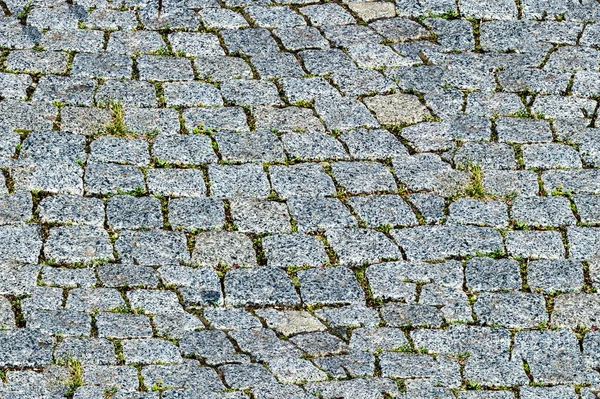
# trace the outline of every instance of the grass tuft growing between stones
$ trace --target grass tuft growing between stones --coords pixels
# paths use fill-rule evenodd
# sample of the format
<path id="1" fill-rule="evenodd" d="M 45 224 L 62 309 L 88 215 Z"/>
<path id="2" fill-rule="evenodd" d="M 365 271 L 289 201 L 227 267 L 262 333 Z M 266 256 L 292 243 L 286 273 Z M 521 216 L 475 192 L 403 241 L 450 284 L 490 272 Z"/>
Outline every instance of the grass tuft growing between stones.
<path id="1" fill-rule="evenodd" d="M 111 135 L 121 137 L 128 137 L 135 136 L 127 130 L 124 120 L 124 112 L 123 107 L 121 103 L 117 101 L 112 101 L 108 103 L 108 108 L 111 112 L 112 120 L 105 125 L 101 131 L 102 135 L 103 134 Z"/>
<path id="2" fill-rule="evenodd" d="M 65 365 L 69 371 L 70 375 L 70 379 L 66 382 L 67 390 L 67 397 L 72 397 L 72 396 L 78 388 L 84 385 L 83 374 L 83 369 L 81 361 L 79 359 L 69 356 L 65 362 Z"/>
<path id="3" fill-rule="evenodd" d="M 465 189 L 465 194 L 469 196 L 474 198 L 483 199 L 486 197 L 485 190 L 483 183 L 483 173 L 481 168 L 478 164 L 470 163 L 465 167 L 471 176 L 471 182 Z"/>

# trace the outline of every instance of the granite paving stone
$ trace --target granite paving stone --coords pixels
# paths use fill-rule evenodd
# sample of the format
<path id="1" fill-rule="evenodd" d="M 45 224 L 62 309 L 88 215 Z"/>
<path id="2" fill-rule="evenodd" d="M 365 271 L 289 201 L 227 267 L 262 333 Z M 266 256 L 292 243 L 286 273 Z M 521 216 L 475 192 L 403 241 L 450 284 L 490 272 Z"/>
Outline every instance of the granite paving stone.
<path id="1" fill-rule="evenodd" d="M 97 268 L 98 277 L 105 287 L 134 287 L 138 286 L 151 288 L 155 288 L 158 284 L 158 277 L 156 271 L 150 267 L 146 266 L 138 266 L 134 267 L 114 264 L 104 264 Z"/>
<path id="2" fill-rule="evenodd" d="M 594 0 L 400 0 L 390 1 L 258 0 L 5 0 L 0 7 L 0 249 L 0 396 L 8 398 L 77 399 L 385 399 L 389 398 L 494 399 L 593 399 L 600 394 L 599 296 L 600 278 L 600 141 L 598 113 L 600 50 L 600 6 Z"/>
<path id="3" fill-rule="evenodd" d="M 296 266 L 320 266 L 325 264 L 329 261 L 325 249 L 323 242 L 316 237 L 303 234 L 292 233 L 290 234 L 278 234 L 267 236 L 262 239 L 262 245 L 268 265 L 281 267 Z"/>

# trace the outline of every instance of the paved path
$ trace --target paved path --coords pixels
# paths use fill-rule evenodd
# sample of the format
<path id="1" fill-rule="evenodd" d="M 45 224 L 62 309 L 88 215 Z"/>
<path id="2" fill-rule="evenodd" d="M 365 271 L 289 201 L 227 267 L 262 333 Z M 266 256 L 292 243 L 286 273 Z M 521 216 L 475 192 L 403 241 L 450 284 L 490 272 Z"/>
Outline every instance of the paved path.
<path id="1" fill-rule="evenodd" d="M 600 3 L 594 0 L 408 0 L 385 1 L 236 0 L 2 0 L 0 24 L 0 399 L 312 399 L 595 399 L 600 386 L 600 233 L 600 134 L 597 121 L 600 92 L 600 23 Z"/>

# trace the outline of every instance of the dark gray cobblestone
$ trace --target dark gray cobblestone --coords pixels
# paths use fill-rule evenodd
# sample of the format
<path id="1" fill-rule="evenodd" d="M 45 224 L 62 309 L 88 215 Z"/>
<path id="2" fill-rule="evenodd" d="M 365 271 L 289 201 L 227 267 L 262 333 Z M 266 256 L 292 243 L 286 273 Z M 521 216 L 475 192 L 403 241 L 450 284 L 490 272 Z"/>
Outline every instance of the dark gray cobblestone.
<path id="1" fill-rule="evenodd" d="M 393 1 L 235 0 L 0 0 L 0 399 L 432 399 L 595 399 L 600 397 L 600 159 L 598 104 L 600 91 L 600 3 L 592 0 L 397 0 Z"/>

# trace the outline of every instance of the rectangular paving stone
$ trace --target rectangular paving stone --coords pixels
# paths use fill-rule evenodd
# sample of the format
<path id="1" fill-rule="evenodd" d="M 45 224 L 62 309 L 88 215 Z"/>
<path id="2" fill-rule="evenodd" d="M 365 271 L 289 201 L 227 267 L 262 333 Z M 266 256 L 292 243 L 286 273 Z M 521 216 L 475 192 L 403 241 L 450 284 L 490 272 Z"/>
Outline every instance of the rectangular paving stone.
<path id="1" fill-rule="evenodd" d="M 544 322 L 548 322 L 548 317 L 545 300 L 541 294 L 536 294 L 516 292 L 508 292 L 506 293 L 480 293 L 474 306 L 474 310 L 478 317 L 478 321 L 485 325 L 497 325 L 509 328 L 520 327 L 518 328 L 534 327 Z"/>
<path id="2" fill-rule="evenodd" d="M 573 169 L 582 167 L 581 161 L 578 153 L 571 147 L 567 145 L 557 144 L 532 144 L 523 146 L 523 159 L 526 168 L 555 169 L 561 168 L 568 169 L 574 168 Z"/>
<path id="3" fill-rule="evenodd" d="M 52 286 L 58 286 L 67 288 L 76 287 L 93 287 L 98 283 L 92 267 L 79 268 L 57 267 L 44 266 L 42 273 L 42 281 L 46 284 Z"/>
<path id="4" fill-rule="evenodd" d="M 106 53 L 89 54 L 81 53 L 76 55 L 73 61 L 72 72 L 72 76 L 98 77 L 108 79 L 127 79 L 131 77 L 132 71 L 132 59 L 126 56 L 108 52 Z"/>
<path id="5" fill-rule="evenodd" d="M 125 230 L 120 233 L 115 245 L 115 248 L 122 262 L 144 265 L 177 264 L 189 260 L 189 254 L 185 235 L 181 232 L 159 230 L 135 231 Z"/>
<path id="6" fill-rule="evenodd" d="M 50 73 L 65 73 L 67 69 L 69 57 L 66 52 L 54 51 L 45 51 L 41 52 L 30 50 L 17 50 L 11 52 L 8 56 L 6 62 L 6 66 L 8 70 L 19 72 L 41 73 L 45 74 Z"/>
<path id="7" fill-rule="evenodd" d="M 330 229 L 326 234 L 327 240 L 337 255 L 339 261 L 341 265 L 357 266 L 369 263 L 377 263 L 383 260 L 402 259 L 402 254 L 394 243 L 383 233 L 367 229 Z"/>
<path id="8" fill-rule="evenodd" d="M 28 298 L 24 298 L 20 303 L 22 311 L 26 312 L 30 310 L 38 309 L 57 310 L 62 308 L 63 298 L 63 289 L 56 287 L 35 287 L 30 290 L 30 295 Z"/>
<path id="9" fill-rule="evenodd" d="M 0 94 L 5 98 L 20 100 L 24 100 L 27 96 L 27 88 L 32 84 L 32 80 L 29 75 L 23 74 L 0 73 L 0 83 L 2 87 L 0 90 Z"/>
<path id="10" fill-rule="evenodd" d="M 583 271 L 583 267 L 580 261 L 568 259 L 562 260 L 548 260 L 530 261 L 527 265 L 527 280 L 528 284 L 531 288 L 543 290 L 545 292 L 568 291 L 578 291 L 582 289 L 584 281 Z"/>
<path id="11" fill-rule="evenodd" d="M 166 134 L 174 134 L 180 132 L 180 126 L 178 113 L 175 109 L 165 108 L 125 108 L 123 120 L 127 129 L 138 135 L 147 133 Z"/>
<path id="12" fill-rule="evenodd" d="M 364 197 L 360 196 L 350 198 L 348 201 L 349 204 L 362 220 L 366 222 L 369 227 L 376 227 L 384 225 L 395 226 L 410 226 L 418 224 L 417 218 L 410 207 L 399 196 L 391 195 L 376 195 Z"/>
<path id="13" fill-rule="evenodd" d="M 537 259 L 557 259 L 565 257 L 565 251 L 560 232 L 556 231 L 508 231 L 506 234 L 506 248 L 509 255 L 522 258 Z"/>
<path id="14" fill-rule="evenodd" d="M 91 30 L 76 29 L 72 30 L 50 30 L 44 33 L 40 42 L 41 46 L 49 50 L 73 51 L 90 53 L 100 51 L 102 50 L 104 41 L 104 32 L 97 30 Z"/>
<path id="15" fill-rule="evenodd" d="M 192 262 L 202 265 L 215 267 L 221 264 L 232 266 L 257 266 L 256 256 L 252 241 L 245 235 L 239 232 L 217 231 L 213 232 L 201 232 L 196 237 L 196 244 L 192 254 Z"/>
<path id="16" fill-rule="evenodd" d="M 212 81 L 221 82 L 233 79 L 249 79 L 253 78 L 253 72 L 249 64 L 242 57 L 233 57 L 222 55 L 213 55 L 211 54 L 198 56 L 194 61 L 194 65 L 200 78 Z M 220 50 L 214 53 L 219 53 L 223 51 Z"/>
<path id="17" fill-rule="evenodd" d="M 179 313 L 183 312 L 177 296 L 173 291 L 161 290 L 155 290 L 139 289 L 127 292 L 127 297 L 130 303 L 131 308 L 143 313 L 155 315 L 162 314 Z"/>
<path id="18" fill-rule="evenodd" d="M 126 305 L 119 292 L 112 288 L 102 288 L 94 288 L 90 289 L 86 288 L 77 288 L 69 291 L 66 303 L 64 308 L 87 312 L 110 310 Z"/>
<path id="19" fill-rule="evenodd" d="M 105 287 L 138 287 L 155 288 L 158 284 L 158 275 L 152 267 L 112 264 L 105 264 L 97 267 L 96 269 L 99 279 Z"/>
<path id="20" fill-rule="evenodd" d="M 54 161 L 67 163 L 72 161 L 81 163 L 86 157 L 84 150 L 85 140 L 84 136 L 59 132 L 49 131 L 36 131 L 31 133 L 23 140 L 21 150 L 19 154 L 19 159 L 23 160 L 23 165 L 28 162 L 45 161 Z"/>
<path id="21" fill-rule="evenodd" d="M 389 169 L 381 163 L 373 162 L 334 162 L 331 167 L 334 177 L 340 186 L 346 191 L 351 194 L 382 192 L 394 192 L 397 188 L 394 178 Z"/>
<path id="22" fill-rule="evenodd" d="M 42 246 L 41 231 L 38 225 L 32 224 L 25 224 L 23 225 L 10 225 L 0 227 L 0 234 L 3 238 L 0 248 L 0 260 L 5 261 L 16 261 L 33 264 L 37 264 Z"/>
<path id="23" fill-rule="evenodd" d="M 300 282 L 300 290 L 303 302 L 312 305 L 319 305 L 359 304 L 364 303 L 365 297 L 364 293 L 351 270 L 345 267 L 330 267 L 326 268 L 309 269 L 298 272 L 298 278 Z"/>
<path id="24" fill-rule="evenodd" d="M 504 246 L 502 238 L 496 230 L 484 227 L 466 226 L 420 226 L 401 230 L 392 230 L 390 234 L 404 251 L 409 260 L 431 260 L 454 256 L 465 256 L 478 253 L 491 253 L 498 250 L 502 251 Z"/>
<path id="25" fill-rule="evenodd" d="M 303 160 L 317 160 L 334 159 L 338 160 L 350 158 L 341 143 L 330 135 L 320 132 L 309 132 L 307 133 L 293 132 L 282 135 L 281 139 L 285 149 L 292 158 Z"/>
<path id="26" fill-rule="evenodd" d="M 255 305 L 260 306 L 270 305 L 291 306 L 298 304 L 300 300 L 293 286 L 290 278 L 281 269 L 274 267 L 258 267 L 256 268 L 241 268 L 228 271 L 225 278 L 225 303 L 231 306 L 239 307 Z"/>
<path id="27" fill-rule="evenodd" d="M 133 55 L 137 53 L 149 53 L 166 47 L 165 42 L 158 32 L 146 31 L 118 31 L 114 32 L 111 32 L 106 50 L 113 53 L 122 54 Z"/>
<path id="28" fill-rule="evenodd" d="M 193 57 L 220 55 L 224 56 L 225 54 L 221 47 L 217 36 L 213 34 L 186 32 L 177 32 L 169 34 L 168 38 L 174 51 L 184 51 L 187 56 L 195 56 Z"/>
<path id="29" fill-rule="evenodd" d="M 160 169 L 151 169 L 147 171 L 147 179 L 148 189 L 151 194 L 164 196 L 179 197 L 205 197 L 207 190 L 202 171 L 198 169 L 174 169 L 162 168 Z"/>
<path id="30" fill-rule="evenodd" d="M 58 113 L 57 107 L 53 104 L 45 103 L 39 103 L 21 102 L 13 100 L 5 100 L 0 103 L 0 121 L 2 121 L 3 125 L 14 129 L 37 130 L 51 130 L 54 122 Z"/>
<path id="31" fill-rule="evenodd" d="M 567 240 L 569 243 L 569 254 L 571 258 L 581 260 L 597 258 L 599 255 L 598 243 L 600 239 L 600 230 L 595 228 L 577 227 L 571 227 L 567 229 Z"/>
<path id="32" fill-rule="evenodd" d="M 321 230 L 326 230 L 332 228 L 352 227 L 358 224 L 349 211 L 337 198 L 292 198 L 288 200 L 288 204 L 291 216 L 296 221 L 299 232 L 307 232 Z"/>
<path id="33" fill-rule="evenodd" d="M 262 166 L 254 164 L 243 164 L 241 165 L 210 165 L 208 169 L 208 174 L 211 185 L 211 195 L 218 198 L 242 197 L 265 198 L 270 194 L 270 185 Z"/>
<path id="34" fill-rule="evenodd" d="M 43 191 L 54 193 L 81 195 L 83 192 L 83 168 L 73 160 L 60 161 L 55 159 L 35 160 L 26 159 L 19 162 L 15 162 L 11 168 L 11 176 L 17 190 L 38 191 Z"/>
<path id="35" fill-rule="evenodd" d="M 277 92 L 277 88 L 272 82 L 261 80 L 234 79 L 224 82 L 221 86 L 221 92 L 225 100 L 229 103 L 234 105 L 243 106 L 270 105 L 280 105 L 281 101 Z"/>
<path id="36" fill-rule="evenodd" d="M 146 386 L 149 390 L 154 386 L 162 385 L 170 388 L 164 392 L 165 396 L 174 392 L 174 396 L 183 392 L 178 389 L 187 389 L 188 393 L 193 392 L 204 395 L 210 396 L 212 391 L 220 391 L 225 389 L 216 372 L 212 369 L 208 367 L 201 367 L 196 360 L 186 360 L 180 364 L 158 365 L 150 365 L 142 368 L 142 375 Z"/>
<path id="37" fill-rule="evenodd" d="M 39 330 L 46 334 L 69 336 L 90 336 L 91 332 L 91 318 L 89 314 L 83 312 L 68 310 L 33 310 L 25 314 L 25 319 L 29 328 Z"/>
<path id="38" fill-rule="evenodd" d="M 275 54 L 271 54 L 263 56 L 256 56 L 252 58 L 252 65 L 256 68 L 259 75 L 262 79 L 277 78 L 287 76 L 293 76 L 298 77 L 304 75 L 304 73 L 295 57 L 291 54 L 283 53 L 279 53 Z"/>
<path id="39" fill-rule="evenodd" d="M 69 4 L 60 4 L 51 8 L 41 7 L 35 8 L 28 13 L 29 22 L 31 25 L 41 29 L 52 29 L 62 30 L 76 29 L 79 21 L 87 18 L 87 12 L 83 7 Z"/>
<path id="40" fill-rule="evenodd" d="M 243 199 L 235 198 L 230 201 L 231 213 L 234 223 L 240 232 L 261 234 L 266 233 L 287 233 L 291 232 L 290 218 L 286 204 L 274 201 L 269 201 L 254 199 Z"/>
<path id="41" fill-rule="evenodd" d="M 23 223 L 32 217 L 33 201 L 30 193 L 26 192 L 19 192 L 12 194 L 0 195 L 0 225 L 17 224 Z"/>
<path id="42" fill-rule="evenodd" d="M 449 213 L 448 221 L 459 224 L 486 226 L 499 228 L 508 225 L 508 207 L 503 201 L 484 201 L 467 198 L 461 198 L 451 203 L 448 209 Z"/>
<path id="43" fill-rule="evenodd" d="M 429 329 L 414 330 L 411 334 L 415 347 L 422 347 L 427 348 L 429 353 L 437 353 L 450 355 L 460 353 L 469 352 L 471 358 L 488 358 L 491 356 L 508 360 L 511 341 L 511 336 L 509 331 L 505 329 L 463 325 L 452 325 L 447 330 Z"/>
<path id="44" fill-rule="evenodd" d="M 222 132 L 216 133 L 214 137 L 217 143 L 222 159 L 227 161 L 238 162 L 269 162 L 282 161 L 286 159 L 281 143 L 274 133 L 264 132 L 236 133 L 228 133 Z"/>
<path id="45" fill-rule="evenodd" d="M 324 132 L 324 127 L 321 121 L 313 114 L 312 110 L 306 108 L 296 107 L 277 108 L 270 106 L 258 106 L 253 109 L 254 122 L 256 130 L 260 131 L 265 130 L 269 130 L 274 133 L 295 132 Z"/>
<path id="46" fill-rule="evenodd" d="M 503 118 L 496 120 L 496 129 L 498 133 L 499 141 L 514 143 L 526 143 L 547 142 L 552 141 L 553 137 L 548 122 L 544 120 L 531 120 L 520 118 Z"/>
<path id="47" fill-rule="evenodd" d="M 467 286 L 476 291 L 498 291 L 511 289 L 518 290 L 522 287 L 519 263 L 515 260 L 511 259 L 495 259 L 484 257 L 477 257 L 467 262 L 465 272 Z M 532 265 L 535 262 L 529 262 L 528 267 Z M 528 281 L 529 284 L 533 284 L 533 281 Z"/>
<path id="48" fill-rule="evenodd" d="M 85 182 L 84 182 L 86 191 L 93 194 L 99 194 L 135 192 L 137 190 L 141 190 L 145 191 L 145 186 L 144 177 L 141 171 L 137 168 L 133 166 L 110 164 L 98 162 L 91 162 L 86 165 Z"/>
<path id="49" fill-rule="evenodd" d="M 38 205 L 38 211 L 40 220 L 44 223 L 61 223 L 84 224 L 95 226 L 103 226 L 105 217 L 104 204 L 102 200 L 97 198 L 91 198 L 72 195 L 57 195 L 44 198 Z"/>
<path id="50" fill-rule="evenodd" d="M 52 347 L 55 342 L 54 338 L 48 335 L 34 329 L 15 329 L 13 330 L 6 330 L 0 331 L 0 339 L 1 345 L 4 349 L 0 355 L 0 364 L 4 367 L 42 367 L 51 363 L 52 359 Z"/>
<path id="51" fill-rule="evenodd" d="M 247 123 L 246 116 L 241 108 L 237 107 L 226 107 L 224 108 L 192 108 L 185 110 L 182 114 L 186 126 L 189 131 L 193 131 L 194 128 L 199 127 L 205 129 L 209 129 L 229 131 L 249 131 Z"/>
<path id="52" fill-rule="evenodd" d="M 106 339 L 98 338 L 66 338 L 57 345 L 54 351 L 54 358 L 62 361 L 67 362 L 70 356 L 79 360 L 85 364 L 111 365 L 116 363 L 116 359 L 114 347 L 112 342 Z"/>
<path id="53" fill-rule="evenodd" d="M 131 164 L 137 166 L 144 166 L 149 164 L 150 159 L 148 148 L 148 142 L 143 139 L 138 139 L 122 138 L 110 136 L 102 136 L 92 142 L 90 146 L 91 151 L 88 161 L 111 162 L 125 164 Z"/>
<path id="54" fill-rule="evenodd" d="M 151 81 L 164 81 L 187 80 L 193 80 L 194 76 L 191 63 L 188 59 L 179 57 L 170 57 L 150 55 L 144 55 L 136 58 L 140 79 Z"/>
<path id="55" fill-rule="evenodd" d="M 268 30 L 260 28 L 250 28 L 252 29 L 236 30 L 231 29 L 222 31 L 222 34 L 224 42 L 230 54 L 238 54 L 250 56 L 271 53 L 276 53 L 279 49 L 276 42 L 270 34 Z"/>
<path id="56" fill-rule="evenodd" d="M 98 331 L 98 336 L 105 338 L 114 338 L 118 339 L 133 338 L 147 338 L 152 337 L 153 333 L 151 324 L 147 316 L 134 314 L 124 314 L 103 312 L 96 315 L 96 324 Z"/>
<path id="57" fill-rule="evenodd" d="M 223 305 L 223 295 L 218 275 L 212 268 L 208 267 L 191 268 L 186 266 L 164 266 L 159 269 L 159 273 L 164 283 L 169 286 L 176 286 L 186 305 Z"/>
<path id="58" fill-rule="evenodd" d="M 557 227 L 576 224 L 576 220 L 571 210 L 571 203 L 567 198 L 558 196 L 550 197 L 543 197 L 531 196 L 529 197 L 518 197 L 513 201 L 510 213 L 512 219 L 519 223 L 532 226 L 536 226 Z"/>
<path id="59" fill-rule="evenodd" d="M 169 223 L 175 228 L 183 228 L 187 230 L 194 230 L 201 229 L 206 230 L 222 228 L 225 223 L 225 214 L 223 202 L 220 200 L 212 198 L 178 198 L 169 200 Z"/>
<path id="60" fill-rule="evenodd" d="M 510 361 L 502 359 L 477 359 L 467 359 L 465 367 L 465 373 L 471 381 L 489 386 L 494 385 L 526 384 L 528 379 L 521 362 L 517 361 Z M 498 392 L 502 398 L 502 394 L 509 394 L 505 391 Z M 481 392 L 485 394 L 486 390 Z M 512 391 L 509 396 L 512 395 Z"/>
<path id="61" fill-rule="evenodd" d="M 74 78 L 51 75 L 48 75 L 41 78 L 33 98 L 36 101 L 56 102 L 73 105 L 78 105 L 91 106 L 93 103 L 93 94 L 97 84 L 92 79 L 82 78 Z"/>
<path id="62" fill-rule="evenodd" d="M 129 80 L 106 80 L 96 91 L 95 98 L 96 104 L 104 106 L 112 102 L 116 102 L 126 107 L 139 107 L 148 108 L 157 106 L 156 93 L 155 87 L 149 82 Z"/>
<path id="63" fill-rule="evenodd" d="M 293 234 L 280 234 L 264 237 L 261 243 L 269 266 L 273 266 L 284 267 L 296 265 L 320 266 L 327 262 L 327 257 L 323 243 L 318 239 L 308 235 L 292 233 Z"/>
<path id="64" fill-rule="evenodd" d="M 219 90 L 212 85 L 200 82 L 171 82 L 163 84 L 163 88 L 167 106 L 185 106 L 189 107 L 196 106 L 223 106 L 223 101 Z"/>
<path id="65" fill-rule="evenodd" d="M 276 165 L 269 168 L 270 179 L 273 188 L 281 198 L 322 196 L 333 195 L 337 191 L 331 178 L 320 165 L 309 163 L 301 163 L 296 165 L 282 166 Z"/>
<path id="66" fill-rule="evenodd" d="M 136 197 L 125 195 L 118 195 L 109 199 L 106 206 L 107 222 L 110 227 L 117 230 L 124 229 L 159 228 L 163 227 L 163 219 L 161 211 L 161 203 L 157 198 L 147 197 Z"/>

